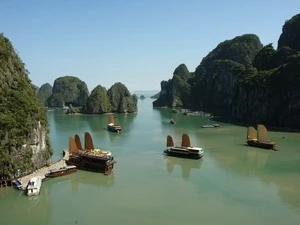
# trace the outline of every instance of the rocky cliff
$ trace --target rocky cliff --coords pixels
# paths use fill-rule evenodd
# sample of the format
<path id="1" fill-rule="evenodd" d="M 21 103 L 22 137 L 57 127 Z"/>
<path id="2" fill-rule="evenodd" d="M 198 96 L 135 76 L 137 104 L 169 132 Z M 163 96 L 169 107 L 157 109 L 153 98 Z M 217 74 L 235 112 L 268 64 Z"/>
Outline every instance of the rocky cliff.
<path id="1" fill-rule="evenodd" d="M 213 112 L 225 117 L 240 121 L 251 123 L 263 123 L 276 126 L 284 126 L 300 128 L 300 92 L 298 88 L 300 84 L 299 50 L 300 42 L 300 13 L 285 22 L 278 43 L 278 48 L 276 51 L 271 44 L 263 46 L 257 36 L 253 34 L 246 34 L 221 43 L 202 60 L 200 64 L 196 69 L 195 73 L 178 85 L 178 78 L 173 75 L 172 79 L 168 81 L 162 81 L 161 86 L 162 95 L 157 100 L 153 102 L 153 107 L 160 107 L 164 106 L 173 107 L 188 107 L 194 109 Z M 183 96 L 173 91 L 184 87 L 190 92 Z"/>
<path id="2" fill-rule="evenodd" d="M 85 102 L 89 96 L 89 92 L 86 83 L 78 78 L 73 76 L 63 76 L 65 77 L 60 77 L 55 80 L 54 83 L 52 91 L 52 95 L 47 99 L 47 103 L 49 107 L 62 107 L 66 105 L 68 106 L 71 105 L 75 107 L 82 106 Z"/>
<path id="3" fill-rule="evenodd" d="M 278 50 L 273 49 L 272 45 L 268 45 L 259 52 L 253 62 L 254 63 L 241 73 L 241 77 L 236 94 L 236 100 L 232 105 L 232 117 L 239 120 L 248 121 L 261 122 L 276 126 L 296 128 L 300 128 L 300 88 L 299 90 L 300 81 L 300 13 L 285 22 L 278 43 Z"/>
<path id="4" fill-rule="evenodd" d="M 183 107 L 187 108 L 191 106 L 191 85 L 190 83 L 194 75 L 189 72 L 185 64 L 181 64 L 174 71 L 172 79 L 171 79 L 167 81 L 162 81 L 161 84 L 161 89 L 158 99 L 153 102 L 153 106 L 156 107 Z"/>
<path id="5" fill-rule="evenodd" d="M 47 100 L 52 94 L 52 88 L 53 88 L 49 83 L 45 83 L 47 84 L 43 84 L 38 90 L 38 93 L 37 94 L 38 98 L 43 106 L 48 106 Z"/>
<path id="6" fill-rule="evenodd" d="M 111 112 L 120 113 L 132 113 L 137 112 L 137 95 L 131 95 L 126 86 L 119 82 L 113 85 L 108 91 L 103 87 L 99 85 L 94 89 L 82 108 L 82 112 L 92 114 L 94 113 L 99 114 Z"/>
<path id="7" fill-rule="evenodd" d="M 119 82 L 117 82 L 108 89 L 107 94 L 109 97 L 112 108 L 111 107 L 112 112 L 125 113 L 132 113 L 137 112 L 137 96 L 135 95 L 131 95 L 129 91 L 125 85 Z"/>
<path id="8" fill-rule="evenodd" d="M 43 166 L 50 162 L 51 156 L 51 151 L 48 134 L 48 124 L 46 115 L 37 98 L 35 89 L 28 77 L 28 72 L 25 68 L 24 64 L 16 53 L 10 41 L 2 34 L 0 34 L 0 110 L 0 177 L 8 178 L 13 177 L 16 171 L 20 169 L 21 173 L 26 173 Z"/>
<path id="9" fill-rule="evenodd" d="M 110 112 L 111 108 L 111 104 L 108 96 L 106 88 L 101 86 L 102 85 L 98 85 L 97 87 L 92 90 L 91 94 L 88 98 L 86 102 L 84 104 L 82 108 L 82 113 L 93 114 L 101 114 L 105 113 Z"/>

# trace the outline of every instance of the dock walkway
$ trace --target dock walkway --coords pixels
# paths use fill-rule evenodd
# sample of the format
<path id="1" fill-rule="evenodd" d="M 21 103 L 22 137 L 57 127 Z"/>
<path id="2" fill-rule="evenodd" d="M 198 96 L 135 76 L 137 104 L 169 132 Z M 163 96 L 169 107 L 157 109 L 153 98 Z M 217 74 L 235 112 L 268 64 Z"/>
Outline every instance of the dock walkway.
<path id="1" fill-rule="evenodd" d="M 41 176 L 43 181 L 45 179 L 45 175 L 51 170 L 57 168 L 63 167 L 67 165 L 66 164 L 65 161 L 68 160 L 69 156 L 69 152 L 68 150 L 64 150 L 64 154 L 63 158 L 58 161 L 59 162 L 54 163 L 49 166 L 43 167 L 30 174 L 20 178 L 18 178 L 19 182 L 20 180 L 22 184 L 22 189 L 25 190 L 30 179 L 31 178 L 35 176 Z"/>

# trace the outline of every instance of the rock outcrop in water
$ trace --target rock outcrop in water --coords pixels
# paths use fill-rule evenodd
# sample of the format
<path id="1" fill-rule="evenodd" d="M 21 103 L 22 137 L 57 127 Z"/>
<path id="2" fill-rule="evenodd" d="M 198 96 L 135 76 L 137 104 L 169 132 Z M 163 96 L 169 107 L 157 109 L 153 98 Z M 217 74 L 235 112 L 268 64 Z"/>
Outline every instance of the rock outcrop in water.
<path id="1" fill-rule="evenodd" d="M 131 95 L 125 85 L 119 82 L 113 85 L 108 91 L 103 87 L 99 85 L 94 89 L 83 106 L 81 112 L 89 114 L 100 114 L 112 112 L 119 113 L 132 113 L 137 112 L 137 95 Z"/>
<path id="2" fill-rule="evenodd" d="M 55 80 L 54 83 L 52 91 L 52 95 L 47 99 L 47 103 L 49 107 L 62 107 L 66 105 L 68 106 L 71 105 L 75 107 L 78 107 L 83 105 L 87 99 L 89 95 L 89 92 L 86 83 L 78 78 L 73 76 L 63 76 L 65 77 L 60 77 Z"/>
<path id="3" fill-rule="evenodd" d="M 43 84 L 38 90 L 38 93 L 37 94 L 38 98 L 43 106 L 48 106 L 47 100 L 52 94 L 52 87 L 49 83 L 45 83 L 47 84 Z"/>
<path id="4" fill-rule="evenodd" d="M 98 85 L 97 87 L 92 90 L 91 95 L 90 95 L 85 103 L 82 108 L 82 113 L 93 114 L 101 114 L 105 113 L 110 112 L 111 108 L 111 104 L 108 97 L 106 88 L 101 86 L 102 85 Z"/>
<path id="5" fill-rule="evenodd" d="M 189 72 L 185 64 L 180 64 L 175 70 L 173 74 L 173 78 L 167 81 L 162 81 L 161 84 L 161 91 L 160 91 L 158 99 L 153 102 L 153 106 L 156 107 L 186 107 L 184 108 L 190 107 L 191 93 L 191 87 L 190 80 L 195 76 Z"/>
<path id="6" fill-rule="evenodd" d="M 31 83 L 28 77 L 28 72 L 25 68 L 25 66 L 17 54 L 8 38 L 1 34 L 0 35 L 0 106 L 0 168 L 0 178 L 10 178 L 14 176 L 16 171 L 19 169 L 21 173 L 27 173 L 43 166 L 50 162 L 52 154 L 48 135 L 48 124 L 45 112 L 36 95 L 36 89 Z"/>
<path id="7" fill-rule="evenodd" d="M 186 79 L 180 79 L 174 74 L 172 79 L 168 81 L 162 81 L 161 86 L 161 94 L 159 98 L 153 102 L 153 107 L 182 107 L 212 112 L 231 119 L 251 123 L 263 123 L 276 126 L 284 126 L 300 128 L 300 91 L 299 87 L 300 83 L 300 13 L 289 20 L 285 22 L 282 33 L 278 42 L 278 49 L 275 50 L 270 43 L 264 47 L 257 36 L 253 34 L 246 34 L 221 43 L 201 61 L 200 65 L 196 69 L 195 73 L 191 73 Z M 181 93 L 184 87 L 187 93 Z"/>

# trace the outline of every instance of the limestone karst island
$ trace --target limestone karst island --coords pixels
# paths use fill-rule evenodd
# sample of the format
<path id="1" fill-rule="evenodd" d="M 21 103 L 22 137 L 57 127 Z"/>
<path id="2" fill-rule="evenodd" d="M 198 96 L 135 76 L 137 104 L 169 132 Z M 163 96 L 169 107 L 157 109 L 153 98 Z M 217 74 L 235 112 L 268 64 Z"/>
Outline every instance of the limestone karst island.
<path id="1" fill-rule="evenodd" d="M 300 89 L 300 13 L 282 22 L 282 29 L 277 43 L 263 44 L 258 34 L 244 33 L 219 42 L 202 58 L 197 58 L 197 67 L 189 70 L 186 62 L 176 62 L 170 73 L 160 79 L 160 90 L 151 91 L 131 90 L 130 84 L 116 80 L 109 86 L 103 86 L 105 75 L 99 67 L 99 80 L 92 89 L 88 89 L 89 73 L 83 78 L 76 74 L 58 74 L 54 80 L 38 86 L 31 80 L 31 74 L 9 36 L 5 33 L 0 33 L 0 224 L 101 224 L 153 224 L 157 225 L 196 224 L 264 224 L 269 225 L 298 224 L 300 220 Z M 139 65 L 139 76 L 146 78 L 145 71 L 154 69 L 155 65 L 150 64 L 146 69 Z M 175 7 L 176 3 L 170 5 L 158 4 L 156 10 Z M 134 19 L 136 27 L 141 23 L 148 33 L 148 23 Z M 125 70 L 122 74 L 125 80 L 133 74 Z M 182 10 L 182 18 L 193 11 Z M 143 48 L 144 40 L 132 48 Z M 149 51 L 138 57 L 147 59 Z M 125 21 L 118 29 L 127 29 Z M 183 33 L 181 26 L 176 24 L 176 29 Z M 85 34 L 85 45 L 90 36 Z M 126 9 L 117 12 L 126 15 Z M 130 37 L 141 34 L 131 32 Z"/>

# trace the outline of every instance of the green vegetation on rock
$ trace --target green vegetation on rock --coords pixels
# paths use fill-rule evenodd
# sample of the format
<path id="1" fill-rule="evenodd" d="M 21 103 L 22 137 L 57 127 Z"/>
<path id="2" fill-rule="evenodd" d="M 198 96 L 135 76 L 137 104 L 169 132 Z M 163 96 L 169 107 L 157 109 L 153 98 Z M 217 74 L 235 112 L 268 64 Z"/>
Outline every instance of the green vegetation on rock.
<path id="1" fill-rule="evenodd" d="M 190 105 L 191 91 L 191 85 L 190 83 L 194 76 L 194 75 L 189 72 L 185 64 L 180 64 L 175 70 L 173 74 L 173 78 L 171 80 L 167 81 L 162 81 L 161 84 L 161 91 L 159 95 L 159 98 L 153 102 L 153 106 L 156 107 L 165 107 L 163 106 L 172 107 L 189 107 Z"/>
<path id="2" fill-rule="evenodd" d="M 44 84 L 39 88 L 38 93 L 37 95 L 39 100 L 43 106 L 48 106 L 47 101 L 47 100 L 52 94 L 52 87 L 49 83 L 45 83 L 47 84 Z"/>
<path id="3" fill-rule="evenodd" d="M 137 112 L 137 95 L 131 95 L 125 85 L 119 82 L 113 85 L 108 91 L 103 87 L 99 85 L 94 89 L 83 106 L 81 110 L 82 113 L 91 114 L 100 114 L 113 112 L 114 113 L 132 113 Z"/>
<path id="4" fill-rule="evenodd" d="M 262 123 L 277 126 L 284 126 L 300 128 L 300 79 L 300 14 L 293 17 L 284 24 L 282 33 L 278 42 L 278 48 L 276 51 L 271 44 L 263 46 L 257 36 L 253 34 L 248 34 L 237 37 L 231 40 L 227 40 L 221 43 L 202 60 L 200 64 L 196 69 L 195 74 L 191 73 L 191 77 L 187 79 L 180 79 L 180 76 L 174 74 L 171 80 L 161 82 L 161 93 L 158 99 L 152 103 L 154 107 L 183 107 L 192 109 L 212 112 L 231 119 L 249 123 Z M 185 71 L 183 67 L 174 71 Z M 186 71 L 179 74 L 187 74 Z"/>
<path id="5" fill-rule="evenodd" d="M 131 95 L 129 91 L 125 85 L 119 82 L 118 82 L 111 86 L 111 88 L 106 92 L 109 97 L 112 108 L 111 109 L 112 112 L 123 113 L 132 113 L 137 112 L 137 96 L 135 95 Z"/>
<path id="6" fill-rule="evenodd" d="M 54 81 L 54 83 L 52 91 L 52 95 L 47 99 L 47 103 L 49 107 L 63 107 L 63 106 L 72 104 L 72 106 L 77 107 L 82 106 L 88 98 L 89 94 L 87 86 L 85 82 L 80 80 L 79 78 L 72 76 L 66 76 L 58 78 Z"/>
<path id="7" fill-rule="evenodd" d="M 300 14 L 297 14 L 290 19 L 286 21 L 282 29 L 282 33 L 278 41 L 278 48 L 285 47 L 283 46 L 289 47 L 298 51 L 300 51 L 300 44 L 299 40 L 300 34 Z"/>
<path id="8" fill-rule="evenodd" d="M 51 150 L 48 135 L 48 124 L 45 112 L 38 100 L 35 89 L 28 77 L 28 72 L 25 68 L 25 64 L 21 60 L 16 53 L 10 41 L 2 34 L 0 34 L 0 122 L 0 177 L 12 177 L 17 169 L 20 169 L 23 174 L 34 169 L 39 168 L 47 163 L 51 156 Z M 38 151 L 37 155 L 33 155 L 32 145 Z M 47 143 L 40 143 L 42 135 Z M 37 149 L 44 144 L 47 147 Z"/>
<path id="9" fill-rule="evenodd" d="M 101 86 L 102 85 L 98 85 L 91 93 L 91 95 L 90 95 L 85 103 L 82 108 L 82 113 L 93 114 L 101 114 L 110 112 L 111 108 L 111 106 L 108 95 L 107 94 L 106 88 Z"/>

